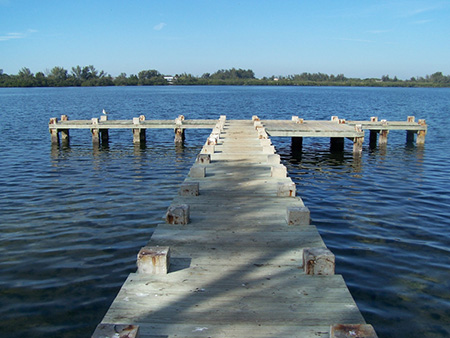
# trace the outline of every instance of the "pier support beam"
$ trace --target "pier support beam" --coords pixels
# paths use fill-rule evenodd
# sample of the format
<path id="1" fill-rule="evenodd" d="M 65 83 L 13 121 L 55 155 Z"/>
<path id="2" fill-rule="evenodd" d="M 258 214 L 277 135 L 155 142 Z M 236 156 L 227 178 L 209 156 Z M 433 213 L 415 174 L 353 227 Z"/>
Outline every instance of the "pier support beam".
<path id="1" fill-rule="evenodd" d="M 406 143 L 409 144 L 413 144 L 414 142 L 416 132 L 414 131 L 412 131 L 408 130 L 406 136 Z"/>
<path id="2" fill-rule="evenodd" d="M 97 128 L 93 128 L 92 130 L 91 128 L 92 138 L 92 143 L 96 145 L 98 145 L 100 142 L 99 129 Z"/>
<path id="3" fill-rule="evenodd" d="M 58 120 L 55 116 L 54 118 L 50 118 L 49 124 L 50 128 L 49 130 L 51 137 L 51 143 L 54 144 L 59 144 L 59 130 L 56 128 L 51 128 L 52 126 L 57 124 Z"/>
<path id="4" fill-rule="evenodd" d="M 174 143 L 177 144 L 184 144 L 185 138 L 185 129 L 183 128 L 175 128 L 174 132 L 175 134 Z"/>
<path id="5" fill-rule="evenodd" d="M 96 145 L 100 144 L 100 135 L 98 125 L 99 123 L 99 119 L 97 118 L 93 118 L 91 119 L 93 126 L 97 126 L 93 128 L 91 128 L 92 139 L 92 143 L 95 145 Z"/>
<path id="6" fill-rule="evenodd" d="M 69 129 L 60 129 L 61 137 L 62 141 L 67 144 L 70 140 L 69 133 Z M 67 115 L 61 115 L 61 122 L 66 121 L 70 120 L 69 119 Z"/>
<path id="7" fill-rule="evenodd" d="M 343 152 L 344 150 L 344 138 L 340 137 L 331 137 L 330 140 L 330 151 L 333 152 Z"/>
<path id="8" fill-rule="evenodd" d="M 380 146 L 383 146 L 387 145 L 387 141 L 389 132 L 389 130 L 380 130 L 379 135 L 379 142 L 378 142 Z"/>
<path id="9" fill-rule="evenodd" d="M 59 134 L 57 129 L 50 129 L 51 139 L 51 143 L 54 144 L 59 144 Z"/>
<path id="10" fill-rule="evenodd" d="M 380 131 L 374 130 L 370 130 L 369 143 L 369 147 L 373 149 L 374 147 L 375 149 L 377 144 L 378 132 Z"/>
<path id="11" fill-rule="evenodd" d="M 133 128 L 133 143 L 144 143 L 146 140 L 146 130 L 142 128 Z"/>
<path id="12" fill-rule="evenodd" d="M 353 154 L 356 155 L 361 155 L 362 153 L 363 144 L 364 138 L 362 137 L 358 137 L 353 139 Z"/>
<path id="13" fill-rule="evenodd" d="M 303 141 L 303 137 L 292 137 L 291 140 L 291 148 L 293 152 L 300 152 L 302 151 Z"/>
<path id="14" fill-rule="evenodd" d="M 101 140 L 102 144 L 105 144 L 109 142 L 109 130 L 107 129 L 99 129 L 100 135 Z"/>
<path id="15" fill-rule="evenodd" d="M 426 130 L 420 130 L 417 135 L 417 139 L 416 141 L 417 145 L 423 145 L 425 142 Z M 426 126 L 426 122 L 425 119 L 420 119 L 418 123 L 420 124 L 418 125 Z"/>

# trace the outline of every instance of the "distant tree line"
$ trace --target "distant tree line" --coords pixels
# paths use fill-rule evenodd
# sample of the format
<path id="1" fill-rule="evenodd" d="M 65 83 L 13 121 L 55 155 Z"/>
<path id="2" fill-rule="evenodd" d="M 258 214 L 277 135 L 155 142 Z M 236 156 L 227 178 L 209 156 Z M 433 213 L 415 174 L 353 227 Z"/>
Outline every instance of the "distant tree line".
<path id="1" fill-rule="evenodd" d="M 450 76 L 439 72 L 423 77 L 413 77 L 408 80 L 399 80 L 395 75 L 392 79 L 389 75 L 384 75 L 380 78 L 369 78 L 365 79 L 353 78 L 347 78 L 343 74 L 331 75 L 320 73 L 306 73 L 283 76 L 277 76 L 257 78 L 252 70 L 236 69 L 219 70 L 213 74 L 205 73 L 199 77 L 185 73 L 166 76 L 155 70 L 142 70 L 137 75 L 122 73 L 118 76 L 114 77 L 102 70 L 98 70 L 92 65 L 82 67 L 78 65 L 68 70 L 58 66 L 46 71 L 33 74 L 29 68 L 23 67 L 17 75 L 9 75 L 0 70 L 0 87 L 62 87 L 85 86 L 129 86 L 152 85 L 279 85 L 288 86 L 292 85 L 299 86 L 367 86 L 424 87 L 450 87 Z"/>

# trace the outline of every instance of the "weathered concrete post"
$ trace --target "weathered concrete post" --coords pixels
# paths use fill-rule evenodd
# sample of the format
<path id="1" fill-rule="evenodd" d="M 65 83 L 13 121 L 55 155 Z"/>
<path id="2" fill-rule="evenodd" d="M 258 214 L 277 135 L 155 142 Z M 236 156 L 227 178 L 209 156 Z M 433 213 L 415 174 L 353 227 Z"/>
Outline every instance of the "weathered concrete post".
<path id="1" fill-rule="evenodd" d="M 310 275 L 335 275 L 335 257 L 333 253 L 329 249 L 325 247 L 314 247 L 312 248 L 305 248 L 303 251 L 303 266 L 305 274 Z"/>
<path id="2" fill-rule="evenodd" d="M 387 140 L 389 132 L 389 130 L 385 130 L 381 129 L 379 133 L 379 145 L 382 146 L 387 145 Z M 381 120 L 382 125 L 386 125 L 387 124 L 387 120 Z"/>
<path id="3" fill-rule="evenodd" d="M 137 263 L 138 273 L 143 274 L 167 274 L 169 270 L 170 262 L 170 247 L 161 247 L 157 246 L 153 247 L 146 247 L 148 246 L 141 248 L 137 256 Z"/>
<path id="4" fill-rule="evenodd" d="M 141 117 L 136 117 L 134 118 L 133 119 L 133 125 L 137 127 L 135 128 L 133 128 L 133 143 L 138 143 L 145 142 L 146 140 L 146 135 L 145 128 L 141 128 L 140 124 L 142 120 L 141 121 Z"/>
<path id="5" fill-rule="evenodd" d="M 182 124 L 184 120 L 185 119 L 183 115 L 179 115 L 178 118 L 175 119 L 176 128 L 174 130 L 175 135 L 174 142 L 176 144 L 184 144 L 185 138 L 185 131 L 183 127 L 182 129 Z"/>
<path id="6" fill-rule="evenodd" d="M 353 154 L 359 156 L 362 154 L 362 150 L 364 139 L 364 137 L 355 137 L 353 140 Z M 355 130 L 358 132 L 362 132 L 362 125 L 355 125 Z"/>
<path id="7" fill-rule="evenodd" d="M 174 130 L 175 134 L 174 143 L 177 144 L 183 144 L 185 140 L 185 130 L 182 128 L 177 128 Z"/>
<path id="8" fill-rule="evenodd" d="M 189 223 L 190 217 L 190 209 L 189 205 L 185 204 L 180 204 L 182 205 L 174 205 L 169 207 L 166 214 L 166 223 L 169 224 L 180 224 L 184 225 Z"/>
<path id="9" fill-rule="evenodd" d="M 97 145 L 100 143 L 99 128 L 98 129 L 99 119 L 97 118 L 92 118 L 92 123 L 93 127 L 91 129 L 92 136 L 92 140 L 93 144 Z"/>
<path id="10" fill-rule="evenodd" d="M 376 148 L 377 142 L 377 138 L 379 131 L 377 130 L 370 130 L 369 143 L 369 147 L 373 149 L 374 148 Z M 378 117 L 371 117 L 370 120 L 372 122 L 378 122 Z"/>
<path id="11" fill-rule="evenodd" d="M 286 210 L 286 221 L 288 225 L 309 225 L 310 223 L 310 210 L 305 206 L 301 206 L 299 207 L 288 207 Z"/>
<path id="12" fill-rule="evenodd" d="M 182 183 L 179 190 L 179 195 L 182 196 L 198 196 L 199 194 L 199 182 L 184 182 L 186 183 Z"/>
<path id="13" fill-rule="evenodd" d="M 291 182 L 279 182 L 277 186 L 277 196 L 282 197 L 295 197 L 296 195 L 296 186 L 294 182 L 290 181 Z"/>
<path id="14" fill-rule="evenodd" d="M 69 129 L 60 129 L 61 134 L 61 138 L 63 142 L 68 143 L 69 143 L 70 138 L 69 135 Z M 68 121 L 69 119 L 67 115 L 61 115 L 61 121 Z"/>
<path id="15" fill-rule="evenodd" d="M 423 145 L 425 142 L 426 130 L 420 130 L 417 135 L 417 137 L 416 141 L 417 145 Z M 425 119 L 419 119 L 418 123 L 422 126 L 426 126 L 426 122 Z"/>
<path id="16" fill-rule="evenodd" d="M 196 159 L 196 162 L 200 164 L 209 164 L 211 161 L 211 155 L 209 154 L 199 154 Z"/>
<path id="17" fill-rule="evenodd" d="M 51 143 L 54 144 L 59 144 L 59 133 L 57 128 L 55 127 L 56 128 L 51 128 L 49 129 L 51 136 Z M 49 124 L 50 126 L 54 125 L 56 126 L 58 119 L 56 118 L 50 118 Z"/>

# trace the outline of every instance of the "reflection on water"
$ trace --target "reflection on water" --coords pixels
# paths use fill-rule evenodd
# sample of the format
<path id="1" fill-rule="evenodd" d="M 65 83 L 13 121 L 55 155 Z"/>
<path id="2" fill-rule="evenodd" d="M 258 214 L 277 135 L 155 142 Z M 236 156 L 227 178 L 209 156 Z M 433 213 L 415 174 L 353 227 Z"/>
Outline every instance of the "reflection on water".
<path id="1" fill-rule="evenodd" d="M 343 275 L 367 322 L 374 325 L 380 337 L 450 337 L 449 227 L 450 183 L 449 146 L 445 127 L 450 121 L 450 98 L 449 89 L 244 87 L 140 87 L 136 88 L 88 88 L 0 89 L 2 108 L 0 115 L 0 216 L 0 327 L 12 337 L 72 337 L 89 336 L 108 308 L 127 275 L 135 269 L 136 253 L 148 240 L 187 173 L 209 132 L 198 130 L 187 133 L 185 147 L 178 147 L 173 142 L 173 130 L 148 130 L 146 144 L 133 144 L 130 131 L 110 131 L 109 141 L 94 147 L 89 130 L 71 131 L 71 141 L 57 146 L 51 145 L 47 127 L 49 117 L 68 113 L 71 119 L 90 119 L 105 106 L 123 120 L 133 117 L 138 112 L 150 118 L 171 119 L 181 114 L 191 118 L 216 118 L 224 113 L 230 118 L 249 118 L 256 113 L 262 118 L 289 119 L 295 114 L 307 119 L 329 119 L 333 114 L 348 119 L 367 119 L 376 112 L 389 120 L 403 120 L 409 115 L 427 119 L 429 129 L 424 146 L 406 145 L 404 132 L 390 132 L 387 146 L 370 149 L 367 137 L 361 158 L 353 157 L 351 141 L 345 140 L 345 152 L 331 153 L 329 140 L 304 139 L 301 153 L 293 148 L 290 139 L 274 138 L 273 142 L 297 187 L 297 191 L 310 209 L 313 221 L 337 259 L 337 272 Z M 12 121 L 30 121 L 19 131 Z"/>

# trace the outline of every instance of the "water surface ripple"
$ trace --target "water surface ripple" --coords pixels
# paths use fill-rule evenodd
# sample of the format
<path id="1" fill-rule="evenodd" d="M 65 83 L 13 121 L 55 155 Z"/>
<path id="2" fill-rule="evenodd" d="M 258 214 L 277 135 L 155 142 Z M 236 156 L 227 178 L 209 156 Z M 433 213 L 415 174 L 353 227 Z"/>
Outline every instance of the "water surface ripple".
<path id="1" fill-rule="evenodd" d="M 380 337 L 450 337 L 450 284 L 449 280 L 450 222 L 449 144 L 446 127 L 450 122 L 450 89 L 261 87 L 136 87 L 132 88 L 60 88 L 0 89 L 0 311 L 0 328 L 11 337 L 88 337 L 100 321 L 127 275 L 135 270 L 136 252 L 147 242 L 193 162 L 209 131 L 187 131 L 187 143 L 183 149 L 173 145 L 173 131 L 148 131 L 146 146 L 133 146 L 131 131 L 110 131 L 110 143 L 104 147 L 92 147 L 89 131 L 71 131 L 71 145 L 51 146 L 47 124 L 50 117 L 68 114 L 71 119 L 88 119 L 99 115 L 103 108 L 112 112 L 111 118 L 125 119 L 144 114 L 149 118 L 171 119 L 182 113 L 189 118 L 218 118 L 222 113 L 231 118 L 251 118 L 255 113 L 262 118 L 290 119 L 293 114 L 308 119 L 329 119 L 333 114 L 348 119 L 369 119 L 371 115 L 390 120 L 405 120 L 408 115 L 427 119 L 429 127 L 425 146 L 405 145 L 405 132 L 390 132 L 387 148 L 369 149 L 367 136 L 361 160 L 353 159 L 349 141 L 343 154 L 331 154 L 327 139 L 305 139 L 302 153 L 292 149 L 290 139 L 274 137 L 273 141 L 285 164 L 327 245 L 337 256 L 337 273 L 342 274 L 367 322 L 374 325 Z"/>

